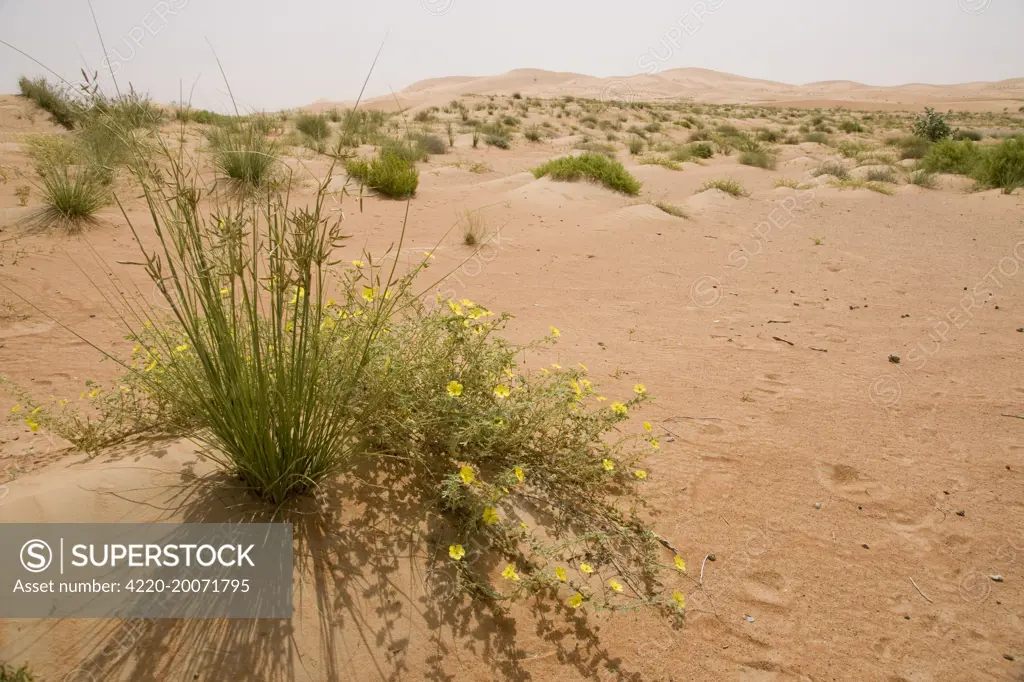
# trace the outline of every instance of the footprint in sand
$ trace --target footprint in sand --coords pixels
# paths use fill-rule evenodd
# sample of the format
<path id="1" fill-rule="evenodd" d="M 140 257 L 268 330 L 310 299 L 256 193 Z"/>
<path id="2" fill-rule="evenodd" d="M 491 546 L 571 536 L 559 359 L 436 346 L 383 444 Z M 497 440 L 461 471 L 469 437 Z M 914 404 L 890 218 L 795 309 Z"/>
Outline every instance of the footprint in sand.
<path id="1" fill-rule="evenodd" d="M 865 476 L 854 467 L 843 464 L 832 465 L 824 463 L 818 463 L 818 478 L 821 485 L 840 498 L 860 502 L 872 501 L 876 502 L 887 499 L 891 496 L 891 491 L 884 485 Z"/>

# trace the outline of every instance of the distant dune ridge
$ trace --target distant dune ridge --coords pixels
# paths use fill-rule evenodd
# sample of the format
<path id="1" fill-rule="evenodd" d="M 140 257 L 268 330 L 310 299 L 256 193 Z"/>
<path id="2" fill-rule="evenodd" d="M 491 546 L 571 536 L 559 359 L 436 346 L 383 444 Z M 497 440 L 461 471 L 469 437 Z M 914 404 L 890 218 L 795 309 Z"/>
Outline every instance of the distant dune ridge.
<path id="1" fill-rule="evenodd" d="M 723 104 L 727 103 L 826 108 L 840 106 L 852 109 L 916 109 L 926 105 L 946 109 L 977 111 L 1017 110 L 1024 105 L 1024 77 L 995 82 L 975 82 L 947 85 L 915 83 L 896 86 L 871 86 L 844 80 L 835 80 L 796 85 L 751 78 L 699 68 L 678 68 L 654 74 L 602 78 L 567 72 L 555 72 L 538 69 L 517 69 L 501 75 L 476 77 L 455 76 L 429 79 L 415 83 L 397 93 L 367 100 L 366 107 L 386 109 L 396 109 L 396 99 L 405 108 L 439 105 L 463 94 L 510 94 L 518 92 L 525 96 L 550 97 L 566 95 L 611 100 L 641 100 L 686 99 L 698 102 Z M 318 101 L 309 108 L 323 110 L 350 103 Z"/>

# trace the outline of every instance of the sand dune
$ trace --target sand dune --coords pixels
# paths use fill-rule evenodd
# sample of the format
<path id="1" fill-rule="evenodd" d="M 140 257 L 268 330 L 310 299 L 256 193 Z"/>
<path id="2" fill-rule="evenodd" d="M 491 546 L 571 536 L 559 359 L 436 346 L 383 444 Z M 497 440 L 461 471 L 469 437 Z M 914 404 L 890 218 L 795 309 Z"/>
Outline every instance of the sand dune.
<path id="1" fill-rule="evenodd" d="M 873 86 L 847 80 L 833 80 L 797 85 L 751 78 L 699 68 L 677 68 L 651 75 L 645 74 L 602 78 L 567 72 L 555 72 L 538 69 L 518 69 L 497 76 L 436 78 L 418 82 L 398 92 L 397 97 L 402 106 L 410 108 L 440 105 L 457 96 L 466 94 L 507 95 L 518 92 L 524 96 L 549 97 L 566 95 L 612 100 L 657 100 L 682 98 L 704 103 L 738 103 L 786 106 L 863 109 L 916 109 L 926 105 L 947 109 L 970 111 L 999 111 L 1007 107 L 1014 111 L 1024 104 L 1024 77 L 995 82 L 974 82 L 948 85 L 916 83 L 894 86 Z M 365 104 L 372 108 L 395 109 L 395 98 L 388 95 L 371 99 Z M 346 103 L 319 101 L 309 107 L 315 110 L 329 109 Z"/>

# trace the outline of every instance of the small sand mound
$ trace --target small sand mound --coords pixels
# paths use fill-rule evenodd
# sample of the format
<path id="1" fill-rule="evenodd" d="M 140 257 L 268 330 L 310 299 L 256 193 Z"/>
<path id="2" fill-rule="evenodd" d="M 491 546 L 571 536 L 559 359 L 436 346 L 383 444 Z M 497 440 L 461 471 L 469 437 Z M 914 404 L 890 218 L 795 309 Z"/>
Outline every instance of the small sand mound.
<path id="1" fill-rule="evenodd" d="M 528 172 L 523 172 L 512 175 L 485 181 L 477 184 L 476 187 L 482 189 L 506 192 L 517 189 L 536 181 L 532 173 Z"/>
<path id="2" fill-rule="evenodd" d="M 533 207 L 561 207 L 570 202 L 576 204 L 592 203 L 597 208 L 620 204 L 622 196 L 594 183 L 584 181 L 574 182 L 561 182 L 553 181 L 548 178 L 540 178 L 507 193 L 508 198 L 515 203 L 521 202 Z"/>
<path id="3" fill-rule="evenodd" d="M 732 196 L 718 189 L 709 189 L 694 195 L 685 200 L 686 207 L 695 210 L 702 210 L 712 208 L 717 208 L 731 206 L 741 198 Z"/>
<path id="4" fill-rule="evenodd" d="M 636 227 L 648 224 L 660 224 L 680 220 L 668 214 L 652 204 L 640 204 L 621 208 L 610 213 L 598 217 L 597 222 L 603 226 L 612 227 Z"/>

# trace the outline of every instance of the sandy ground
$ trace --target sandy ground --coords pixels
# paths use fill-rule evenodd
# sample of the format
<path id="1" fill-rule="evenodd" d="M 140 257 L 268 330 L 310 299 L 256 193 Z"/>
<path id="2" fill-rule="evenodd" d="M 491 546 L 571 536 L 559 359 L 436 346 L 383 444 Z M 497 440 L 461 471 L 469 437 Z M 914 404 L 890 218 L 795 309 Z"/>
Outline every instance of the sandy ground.
<path id="1" fill-rule="evenodd" d="M 412 85 L 396 94 L 375 98 L 368 105 L 389 110 L 396 108 L 396 100 L 404 107 L 440 105 L 452 98 L 466 93 L 510 95 L 517 91 L 525 96 L 552 97 L 567 95 L 605 100 L 648 101 L 687 99 L 696 102 L 726 104 L 738 103 L 817 108 L 843 107 L 849 109 L 878 110 L 918 109 L 925 105 L 961 111 L 1017 111 L 1024 103 L 1024 78 L 1000 81 L 942 85 L 916 83 L 897 86 L 872 86 L 850 81 L 828 81 L 796 85 L 750 78 L 700 68 L 677 68 L 656 73 L 600 78 L 581 74 L 533 69 L 517 69 L 501 75 L 482 77 L 450 77 L 425 80 Z M 324 101 L 315 103 L 312 108 L 333 108 L 334 104 Z"/>
<path id="2" fill-rule="evenodd" d="M 835 150 L 813 143 L 784 147 L 776 171 L 740 166 L 732 155 L 673 171 L 618 156 L 644 184 L 644 196 L 630 199 L 591 184 L 535 180 L 526 170 L 573 147 L 569 138 L 476 151 L 462 135 L 453 151 L 425 163 L 410 219 L 411 252 L 433 247 L 464 209 L 483 209 L 496 236 L 477 256 L 453 234 L 435 250 L 438 268 L 456 269 L 444 294 L 470 298 L 517 316 L 509 332 L 516 341 L 539 336 L 555 324 L 563 335 L 550 360 L 585 363 L 608 395 L 623 395 L 640 380 L 657 399 L 645 413 L 662 437 L 663 449 L 650 460 L 649 491 L 657 527 L 682 550 L 694 581 L 682 630 L 653 616 L 544 612 L 525 604 L 500 619 L 424 580 L 421 547 L 402 545 L 383 528 L 369 528 L 342 495 L 326 524 L 297 530 L 319 562 L 296 568 L 296 614 L 288 621 L 0 621 L 0 661 L 29 662 L 41 680 L 368 680 L 383 679 L 684 680 L 921 682 L 1024 679 L 1024 421 L 1003 415 L 1024 413 L 1024 200 L 1021 193 L 964 192 L 962 180 L 943 178 L 935 191 L 901 184 L 892 196 L 811 181 L 806 189 L 771 188 L 774 177 L 801 178 Z M 47 435 L 8 424 L 0 434 L 0 522 L 225 520 L 239 513 L 240 495 L 213 486 L 183 503 L 180 491 L 208 468 L 188 442 L 132 444 L 90 460 Z M 5 243 L 0 278 L 65 326 L 111 348 L 128 348 L 89 278 L 103 274 L 91 254 L 121 275 L 136 252 L 123 218 L 108 208 L 103 223 L 82 237 L 38 235 Z M 0 332 L 1 372 L 39 394 L 76 397 L 85 379 L 106 376 L 95 352 L 39 312 L 4 293 Z M 353 258 L 361 246 L 380 253 L 396 237 L 406 204 L 369 198 L 362 212 L 346 207 Z M 0 239 L 16 235 L 20 215 L 11 182 L 0 186 Z M 714 177 L 738 179 L 752 194 L 748 199 L 695 190 Z M 18 141 L 0 146 L 0 165 L 29 167 Z M 690 219 L 670 217 L 648 203 L 666 200 L 686 210 Z M 487 163 L 491 172 L 475 174 L 455 161 Z M 10 122 L 25 103 L 2 98 Z M 47 130 L 41 116 L 28 129 Z"/>

